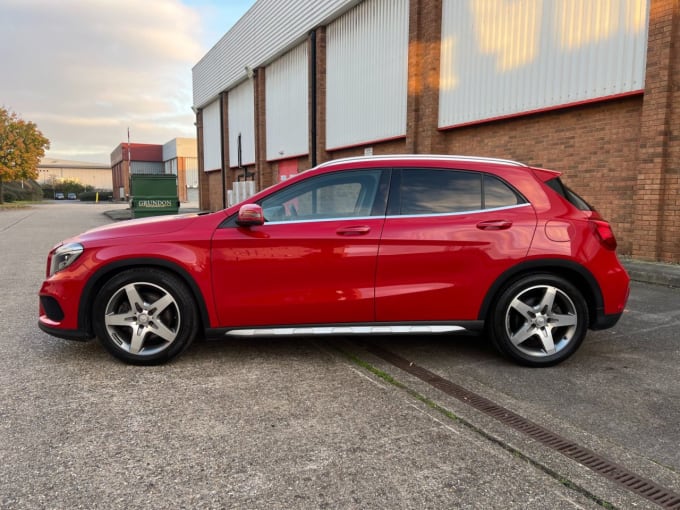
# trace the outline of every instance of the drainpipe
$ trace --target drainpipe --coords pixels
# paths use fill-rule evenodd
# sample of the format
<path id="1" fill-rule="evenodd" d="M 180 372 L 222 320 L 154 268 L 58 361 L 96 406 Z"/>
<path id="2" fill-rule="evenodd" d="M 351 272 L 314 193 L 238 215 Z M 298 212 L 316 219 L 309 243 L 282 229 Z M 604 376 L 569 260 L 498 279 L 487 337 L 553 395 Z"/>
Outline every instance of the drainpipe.
<path id="1" fill-rule="evenodd" d="M 316 30 L 312 30 L 310 34 L 311 52 L 310 50 L 311 66 L 310 76 L 311 82 L 311 127 L 310 131 L 311 141 L 311 166 L 314 167 L 317 165 L 317 65 Z"/>
<path id="2" fill-rule="evenodd" d="M 221 171 L 222 193 L 222 208 L 226 210 L 227 204 L 226 177 L 226 171 L 224 157 L 224 123 L 223 119 L 224 99 L 224 95 L 220 93 L 220 151 Z"/>

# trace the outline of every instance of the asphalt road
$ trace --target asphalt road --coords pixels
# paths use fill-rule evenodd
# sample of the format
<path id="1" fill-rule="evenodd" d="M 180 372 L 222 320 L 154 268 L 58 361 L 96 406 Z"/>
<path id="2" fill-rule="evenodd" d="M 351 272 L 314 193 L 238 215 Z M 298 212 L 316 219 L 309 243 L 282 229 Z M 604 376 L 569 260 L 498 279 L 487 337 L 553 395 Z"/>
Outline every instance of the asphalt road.
<path id="1" fill-rule="evenodd" d="M 54 339 L 37 329 L 37 296 L 49 248 L 62 238 L 110 221 L 103 213 L 114 204 L 51 203 L 20 210 L 0 210 L 0 405 L 0 508 L 481 508 L 659 508 L 653 501 L 600 474 L 487 413 L 413 375 L 409 367 L 420 367 L 605 458 L 672 493 L 680 495 L 680 290 L 634 282 L 628 310 L 615 330 L 591 332 L 578 353 L 562 365 L 547 369 L 523 369 L 500 358 L 482 338 L 441 336 L 320 339 L 304 338 L 197 342 L 174 363 L 159 367 L 132 367 L 117 362 L 97 342 L 79 343 Z M 381 348 L 408 360 L 405 371 L 380 356 Z"/>

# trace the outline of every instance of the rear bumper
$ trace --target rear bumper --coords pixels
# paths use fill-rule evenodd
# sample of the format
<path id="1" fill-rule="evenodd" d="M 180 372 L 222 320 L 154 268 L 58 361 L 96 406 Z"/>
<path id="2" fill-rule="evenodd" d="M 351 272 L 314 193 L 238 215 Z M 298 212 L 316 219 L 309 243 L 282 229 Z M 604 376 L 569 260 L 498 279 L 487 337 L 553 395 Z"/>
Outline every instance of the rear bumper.
<path id="1" fill-rule="evenodd" d="M 601 330 L 610 328 L 615 326 L 621 317 L 623 313 L 609 314 L 604 314 L 600 309 L 595 318 L 591 322 L 590 329 L 595 330 Z"/>

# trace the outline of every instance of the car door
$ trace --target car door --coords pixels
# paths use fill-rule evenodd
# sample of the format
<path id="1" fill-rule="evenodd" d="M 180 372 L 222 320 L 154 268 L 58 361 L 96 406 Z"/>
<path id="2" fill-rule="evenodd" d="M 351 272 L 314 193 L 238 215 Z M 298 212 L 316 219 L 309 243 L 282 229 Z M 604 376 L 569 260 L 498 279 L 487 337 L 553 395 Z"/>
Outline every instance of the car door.
<path id="1" fill-rule="evenodd" d="M 536 217 L 533 207 L 507 183 L 492 175 L 454 170 L 418 168 L 395 171 L 387 216 L 380 245 L 376 279 L 376 320 L 381 322 L 476 320 L 486 291 L 500 274 L 525 256 L 529 249 L 536 225 Z"/>
<path id="2" fill-rule="evenodd" d="M 215 232 L 212 245 L 212 262 L 217 311 L 222 327 L 272 326 L 358 323 L 374 321 L 374 297 L 375 271 L 378 245 L 384 222 L 389 171 L 378 169 L 328 172 L 297 182 L 260 201 L 266 220 L 264 225 L 244 228 L 229 220 Z"/>

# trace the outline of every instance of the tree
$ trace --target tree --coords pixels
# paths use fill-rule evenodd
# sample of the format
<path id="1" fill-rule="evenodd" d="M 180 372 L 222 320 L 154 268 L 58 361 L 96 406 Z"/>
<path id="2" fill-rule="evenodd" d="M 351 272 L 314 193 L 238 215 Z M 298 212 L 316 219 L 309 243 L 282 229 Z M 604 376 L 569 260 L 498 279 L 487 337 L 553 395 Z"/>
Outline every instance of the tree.
<path id="1" fill-rule="evenodd" d="M 3 182 L 9 182 L 24 179 L 37 179 L 37 167 L 49 146 L 49 140 L 44 136 L 33 122 L 23 120 L 15 113 L 3 107 L 0 107 L 0 203 L 3 203 Z"/>

